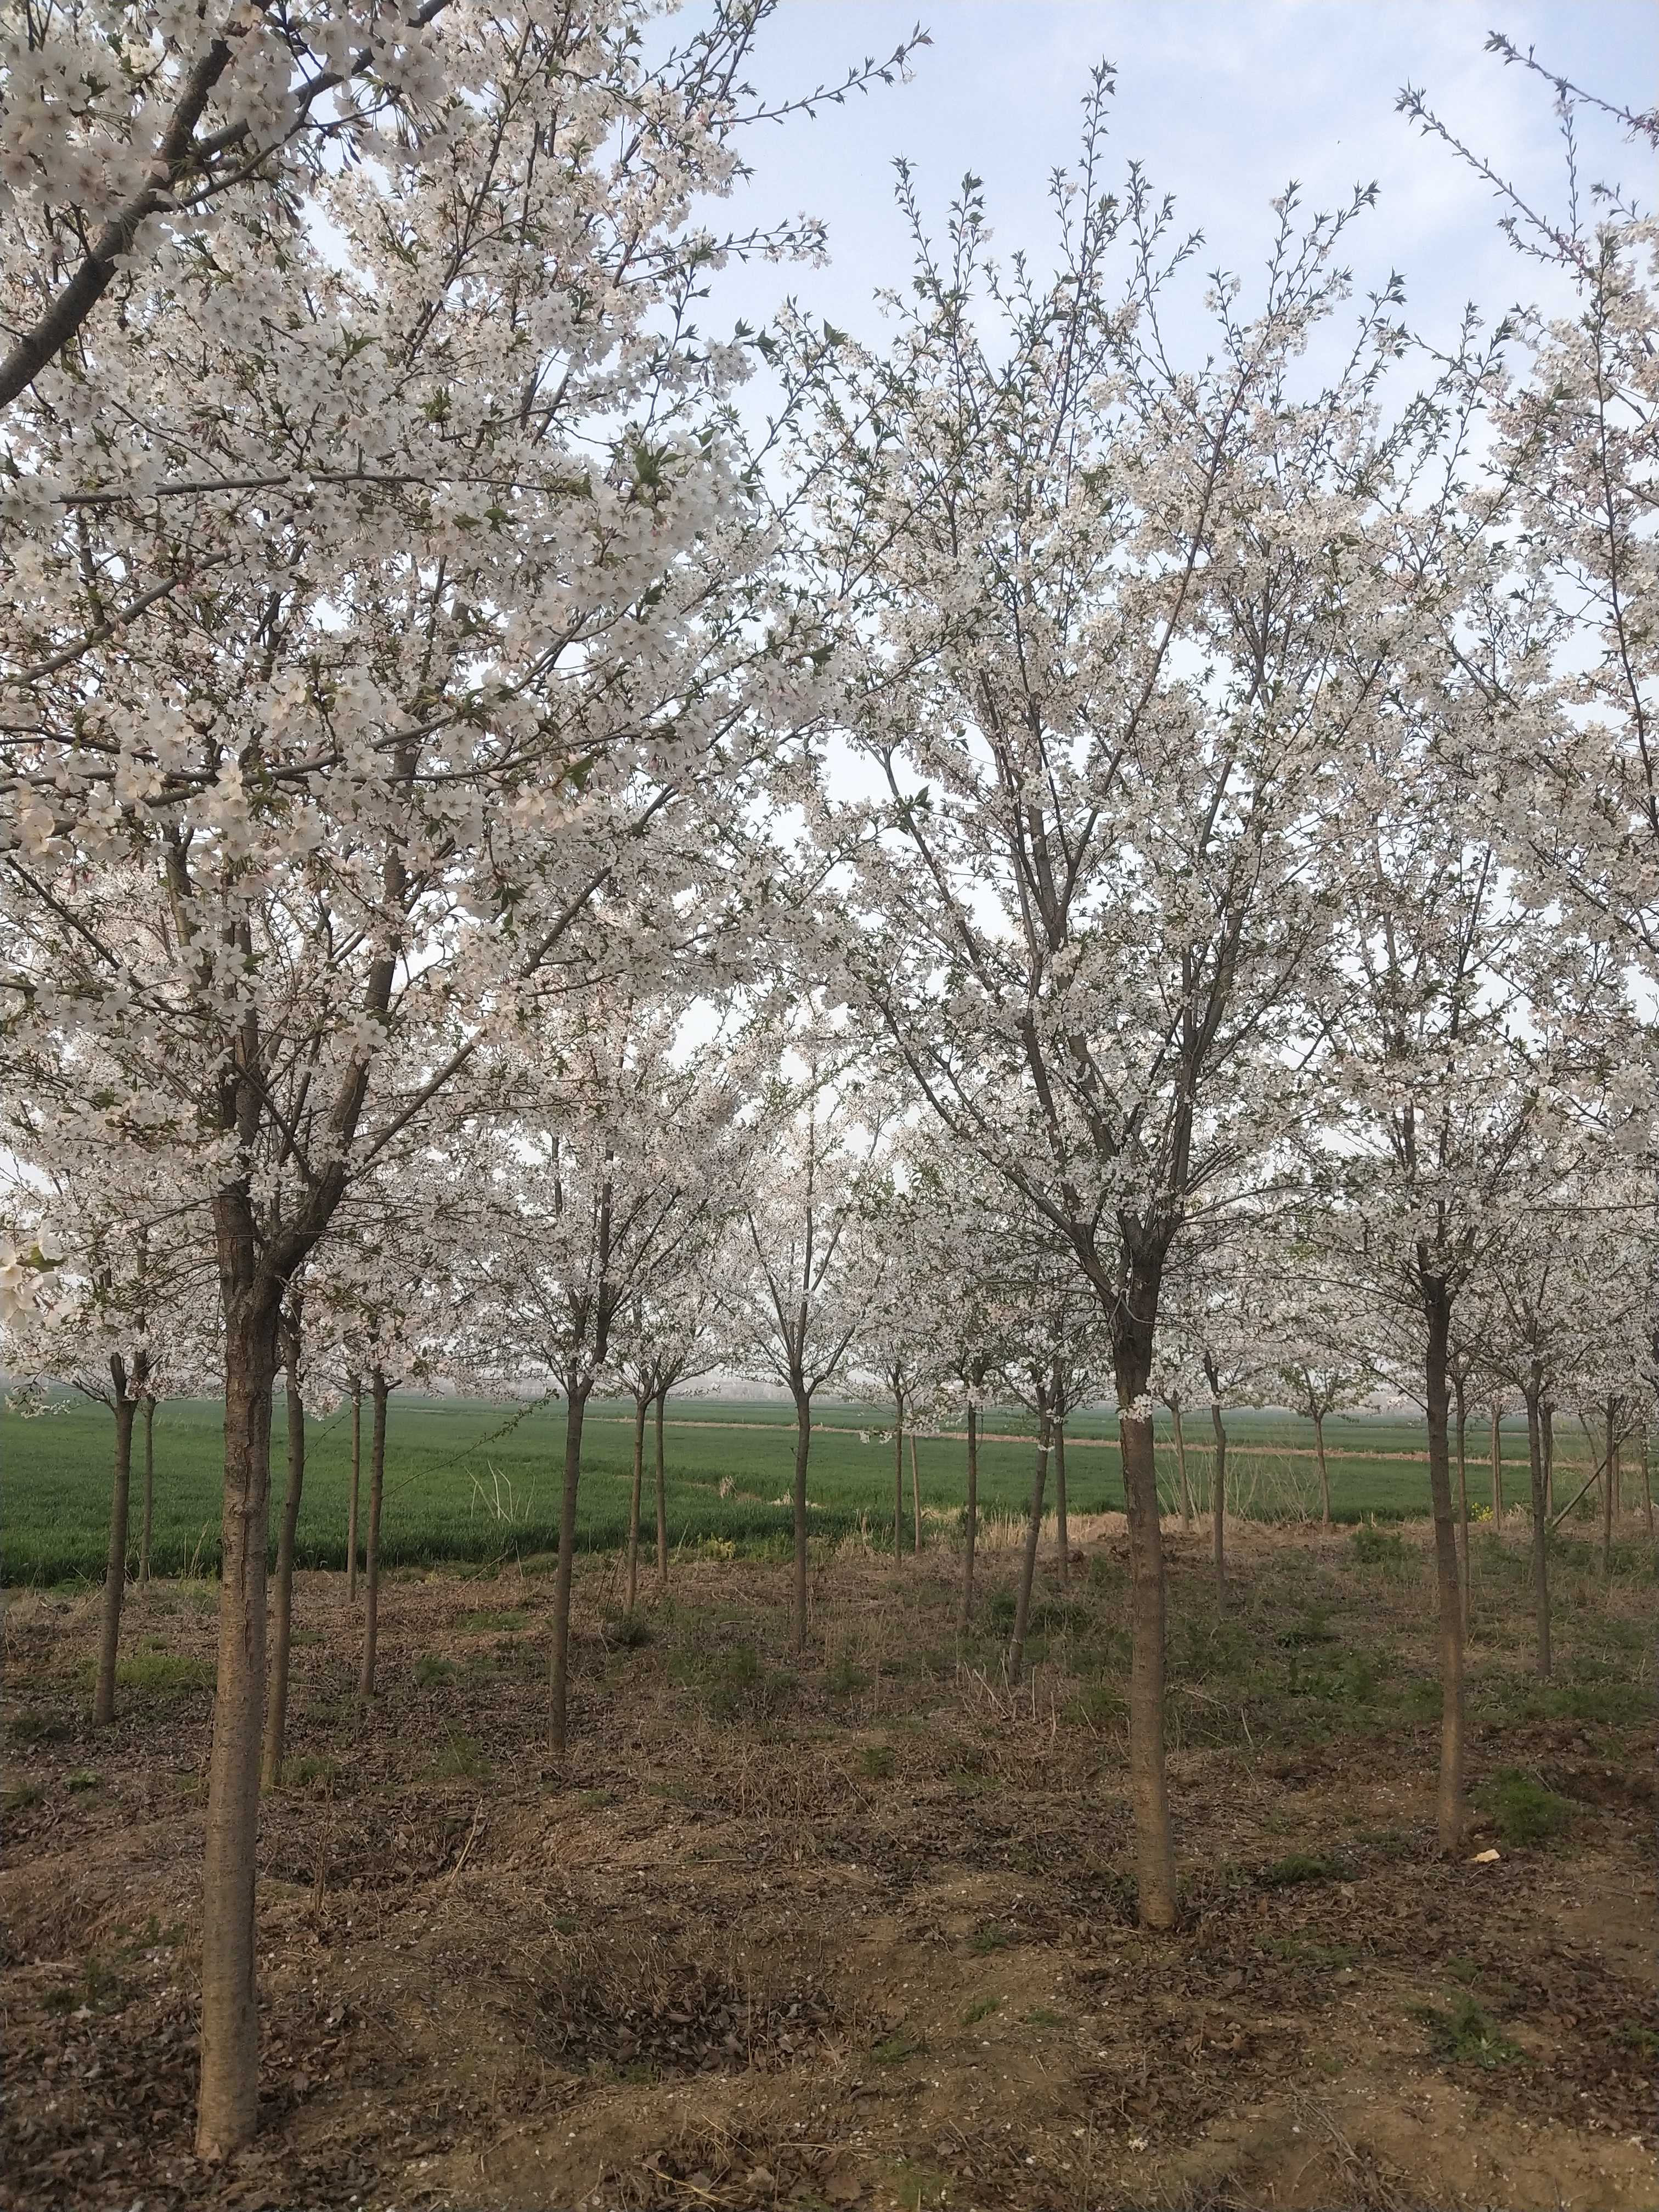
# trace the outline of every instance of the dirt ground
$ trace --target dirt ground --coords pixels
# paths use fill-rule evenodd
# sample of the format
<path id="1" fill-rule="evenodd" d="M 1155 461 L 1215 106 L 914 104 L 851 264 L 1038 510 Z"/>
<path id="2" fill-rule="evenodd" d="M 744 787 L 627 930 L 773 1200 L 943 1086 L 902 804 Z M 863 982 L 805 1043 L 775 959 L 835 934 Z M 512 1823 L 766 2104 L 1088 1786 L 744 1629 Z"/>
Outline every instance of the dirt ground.
<path id="1" fill-rule="evenodd" d="M 100 1732 L 87 1719 L 96 1599 L 14 1595 L 7 1610 L 2 2205 L 94 2207 L 921 2207 L 1073 2212 L 1112 2206 L 1649 2208 L 1658 2204 L 1650 1564 L 1558 1565 L 1558 1681 L 1533 1682 L 1523 1563 L 1487 1539 L 1475 1570 L 1470 1707 L 1474 1833 L 1453 1863 L 1434 1854 L 1431 1793 L 1437 1736 L 1425 1541 L 1238 1529 L 1225 1604 L 1209 1589 L 1200 1535 L 1172 1533 L 1171 1783 L 1186 1912 L 1177 1934 L 1136 1931 L 1122 1715 L 1127 1603 L 1121 1522 L 1084 1523 L 1064 1594 L 1049 1563 L 1030 1680 L 1010 1691 L 998 1666 L 1013 1554 L 984 1559 L 979 1633 L 957 1635 L 958 1559 L 943 1547 L 903 1565 L 848 1547 L 815 1570 L 813 1651 L 788 1662 L 785 1566 L 714 1558 L 677 1564 L 672 1594 L 623 1619 L 614 1561 L 580 1573 L 572 1751 L 561 1766 L 544 1741 L 550 1573 L 399 1576 L 382 1598 L 380 1696 L 364 1716 L 352 1694 L 357 1630 L 337 1575 L 301 1578 L 289 1771 L 264 1813 L 259 1911 L 265 2101 L 258 2146 L 223 2170 L 191 2154 L 200 1859 L 216 1593 L 175 1582 L 132 1598 L 119 1719 Z"/>

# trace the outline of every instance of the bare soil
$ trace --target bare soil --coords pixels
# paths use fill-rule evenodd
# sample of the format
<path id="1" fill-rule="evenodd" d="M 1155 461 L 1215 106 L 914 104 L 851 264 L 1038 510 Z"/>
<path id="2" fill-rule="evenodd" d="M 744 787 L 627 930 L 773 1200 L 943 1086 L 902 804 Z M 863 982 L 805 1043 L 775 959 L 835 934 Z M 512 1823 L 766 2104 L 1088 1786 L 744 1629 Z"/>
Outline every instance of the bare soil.
<path id="1" fill-rule="evenodd" d="M 365 1716 L 352 1696 L 358 1631 L 338 1575 L 300 1578 L 289 1770 L 264 1816 L 259 1914 L 265 2098 L 256 2148 L 219 2170 L 191 2155 L 203 1779 L 211 1717 L 214 1591 L 179 1583 L 133 1595 L 118 1720 L 94 1732 L 87 1714 L 96 1598 L 17 1597 L 6 1617 L 8 1751 L 0 2206 L 23 2207 L 921 2207 L 1076 2212 L 1116 2206 L 1639 2208 L 1659 2204 L 1652 1766 L 1647 1723 L 1630 1685 L 1651 1680 L 1650 1573 L 1561 1571 L 1558 1687 L 1534 1686 L 1521 1563 L 1494 1548 L 1475 1581 L 1471 1724 L 1475 1829 L 1455 1860 L 1436 1856 L 1431 1796 L 1437 1735 L 1425 1531 L 1368 1563 L 1347 1533 L 1237 1531 L 1227 1602 L 1209 1591 L 1201 1536 L 1172 1532 L 1172 1781 L 1186 1914 L 1170 1936 L 1135 1929 L 1122 1714 L 1126 1605 L 1121 1522 L 1085 1522 L 1065 1596 L 1048 1577 L 1030 1680 L 1007 1687 L 994 1627 L 1012 1553 L 987 1558 L 977 1635 L 957 1637 L 957 1559 L 941 1547 L 913 1564 L 847 1547 L 815 1571 L 813 1650 L 788 1660 L 787 1567 L 721 1559 L 681 1564 L 631 1642 L 612 1561 L 580 1573 L 572 1751 L 561 1765 L 544 1747 L 549 1575 L 400 1577 L 383 1594 L 380 1697 Z"/>

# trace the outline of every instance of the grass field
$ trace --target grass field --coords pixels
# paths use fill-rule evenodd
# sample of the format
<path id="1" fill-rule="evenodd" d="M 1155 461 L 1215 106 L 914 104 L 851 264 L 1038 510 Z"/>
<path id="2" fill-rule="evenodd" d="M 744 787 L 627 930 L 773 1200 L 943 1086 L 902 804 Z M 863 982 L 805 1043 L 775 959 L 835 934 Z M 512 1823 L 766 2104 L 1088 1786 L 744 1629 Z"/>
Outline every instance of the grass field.
<path id="1" fill-rule="evenodd" d="M 530 1555 L 555 1545 L 563 1408 L 486 1404 L 471 1399 L 392 1398 L 381 1555 L 389 1565 Z M 106 1543 L 111 1418 L 103 1407 L 67 1397 L 37 1419 L 0 1413 L 4 1485 L 3 1580 L 16 1585 L 101 1577 Z M 672 1401 L 666 1440 L 670 1539 L 677 1547 L 720 1540 L 761 1550 L 787 1535 L 793 1414 L 777 1401 Z M 154 1571 L 164 1574 L 217 1566 L 221 1414 L 216 1401 L 166 1402 L 157 1413 Z M 808 1477 L 815 1533 L 843 1535 L 866 1516 L 873 1531 L 890 1522 L 892 1462 L 879 1406 L 823 1405 Z M 1395 1417 L 1346 1416 L 1327 1424 L 1334 1512 L 1343 1521 L 1420 1514 L 1427 1496 L 1421 1425 Z M 1278 1521 L 1318 1510 L 1310 1425 L 1279 1413 L 1230 1416 L 1230 1510 L 1246 1517 Z M 583 1548 L 608 1549 L 626 1539 L 632 1417 L 625 1406 L 595 1404 L 587 1420 L 579 1539 Z M 298 1548 L 302 1566 L 344 1565 L 349 1457 L 348 1413 L 312 1425 Z M 1031 1459 L 1026 1417 L 1002 1410 L 986 1416 L 981 1458 L 981 1503 L 988 1515 L 1020 1513 L 1029 1493 Z M 1121 1508 L 1121 1489 L 1109 1415 L 1080 1416 L 1068 1452 L 1068 1503 L 1077 1513 Z M 965 1475 L 962 1442 L 923 1436 L 917 1452 L 925 1516 L 947 1523 L 960 1511 Z M 1206 1419 L 1187 1422 L 1189 1480 L 1207 1494 Z M 1485 1426 L 1470 1433 L 1472 1499 L 1488 1495 Z M 1158 1459 L 1167 1497 L 1174 1498 L 1175 1455 L 1162 1426 Z M 1561 1437 L 1562 1472 L 1583 1455 L 1583 1438 Z M 273 1490 L 281 1492 L 283 1422 L 278 1402 Z M 1524 1496 L 1524 1466 L 1505 1473 L 1510 1501 Z M 138 1523 L 136 1470 L 131 1540 L 136 1556 Z M 1523 1443 L 1508 1436 L 1505 1459 L 1516 1459 Z"/>

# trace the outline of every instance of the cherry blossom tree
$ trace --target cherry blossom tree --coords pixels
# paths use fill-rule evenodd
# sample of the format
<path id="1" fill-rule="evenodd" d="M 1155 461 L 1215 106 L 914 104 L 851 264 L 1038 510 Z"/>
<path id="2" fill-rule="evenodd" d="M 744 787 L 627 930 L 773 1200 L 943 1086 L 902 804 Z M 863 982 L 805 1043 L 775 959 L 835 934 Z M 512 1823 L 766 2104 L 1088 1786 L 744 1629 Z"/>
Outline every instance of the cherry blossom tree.
<path id="1" fill-rule="evenodd" d="M 1104 186 L 1105 72 L 1090 94 L 1079 173 L 1055 185 L 1060 263 L 1052 280 L 988 264 L 981 190 L 970 179 L 937 252 L 900 185 L 916 239 L 916 281 L 879 357 L 829 331 L 799 337 L 819 380 L 819 422 L 803 453 L 819 498 L 825 580 L 848 611 L 848 732 L 885 795 L 825 813 L 822 827 L 855 886 L 830 934 L 862 1008 L 889 1033 L 940 1122 L 1049 1223 L 1097 1294 L 1112 1353 L 1131 1536 L 1133 1634 L 1131 1777 L 1142 1921 L 1165 1928 L 1177 1913 L 1164 1753 L 1164 1590 L 1149 1389 L 1159 1289 L 1170 1247 L 1197 1198 L 1283 1114 L 1274 1092 L 1299 976 L 1326 921 L 1305 878 L 1328 763 L 1368 704 L 1378 663 L 1366 636 L 1398 613 L 1398 508 L 1421 445 L 1379 422 L 1378 383 L 1399 345 L 1392 284 L 1379 287 L 1330 381 L 1309 392 L 1297 365 L 1349 292 L 1340 250 L 1368 192 L 1334 216 L 1304 220 L 1292 193 L 1281 201 L 1260 302 L 1246 310 L 1231 275 L 1211 285 L 1212 341 L 1194 365 L 1178 346 L 1164 302 L 1194 249 L 1137 169 L 1121 198 Z"/>

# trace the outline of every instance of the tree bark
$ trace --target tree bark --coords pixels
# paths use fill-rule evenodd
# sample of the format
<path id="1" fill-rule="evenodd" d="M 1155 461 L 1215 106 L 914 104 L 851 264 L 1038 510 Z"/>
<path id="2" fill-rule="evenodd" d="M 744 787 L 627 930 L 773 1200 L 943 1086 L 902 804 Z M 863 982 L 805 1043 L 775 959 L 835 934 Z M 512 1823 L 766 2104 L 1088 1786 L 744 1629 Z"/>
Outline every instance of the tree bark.
<path id="1" fill-rule="evenodd" d="M 1322 1527 L 1328 1531 L 1332 1526 L 1330 1492 L 1323 1430 L 1324 1413 L 1317 1409 L 1312 1415 L 1322 1505 Z"/>
<path id="2" fill-rule="evenodd" d="M 1615 1504 L 1619 1480 L 1619 1407 L 1616 1401 L 1610 1401 L 1606 1409 L 1605 1460 L 1603 1471 L 1601 1567 L 1604 1575 L 1610 1574 Z"/>
<path id="3" fill-rule="evenodd" d="M 1051 1447 L 1050 1423 L 1045 1398 L 1038 1395 L 1037 1445 L 1028 1513 L 1028 1522 L 1017 1601 L 1016 1614 L 1006 1668 L 1009 1682 L 1017 1684 L 1022 1677 L 1030 1605 L 1040 1537 L 1048 1455 Z"/>
<path id="4" fill-rule="evenodd" d="M 221 2160 L 252 2140 L 258 2122 L 258 2036 L 255 1982 L 255 1892 L 259 1770 L 264 1692 L 271 1402 L 277 1359 L 276 1331 L 280 1286 L 254 1279 L 228 1298 L 224 1352 L 224 1480 L 216 1693 L 210 1763 L 204 1868 L 200 2079 L 196 2140 L 198 2156 Z M 222 1248 L 246 1237 L 240 1224 L 216 1218 Z"/>
<path id="5" fill-rule="evenodd" d="M 902 1528 L 904 1437 L 904 1401 L 902 1390 L 895 1390 L 896 1419 L 895 1435 L 895 1503 L 893 1523 L 893 1545 L 896 1564 L 902 1559 Z"/>
<path id="6" fill-rule="evenodd" d="M 1054 1424 L 1054 1449 L 1060 1583 L 1062 1593 L 1069 1589 L 1069 1541 L 1065 1449 L 1065 1423 L 1063 1419 Z"/>
<path id="7" fill-rule="evenodd" d="M 1550 1605 L 1547 1561 L 1547 1504 L 1540 1401 L 1535 1389 L 1523 1392 L 1527 1413 L 1532 1523 L 1532 1559 L 1535 1629 L 1535 1671 L 1541 1679 L 1549 1680 L 1552 1670 Z"/>
<path id="8" fill-rule="evenodd" d="M 811 1443 L 811 1396 L 799 1389 L 795 1400 L 797 1429 L 792 1489 L 793 1523 L 793 1638 L 795 1653 L 803 1654 L 806 1647 L 808 1603 L 808 1534 L 807 1480 Z"/>
<path id="9" fill-rule="evenodd" d="M 913 1529 L 913 1553 L 919 1559 L 923 1550 L 923 1534 L 916 1436 L 913 1426 L 908 1439 L 912 1492 Z"/>
<path id="10" fill-rule="evenodd" d="M 301 1346 L 300 1320 L 296 1303 L 278 1329 L 285 1372 L 287 1480 L 279 1534 L 270 1623 L 270 1653 L 262 1759 L 261 1788 L 268 1792 L 279 1787 L 285 1746 L 291 1631 L 292 1593 L 297 1524 L 304 1479 L 306 1452 L 305 1413 L 298 1372 Z"/>
<path id="11" fill-rule="evenodd" d="M 1502 1466 L 1501 1418 L 1498 1409 L 1494 1405 L 1491 1415 L 1492 1507 L 1495 1530 L 1501 1531 L 1504 1510 Z"/>
<path id="12" fill-rule="evenodd" d="M 645 1436 L 649 1400 L 644 1393 L 637 1393 L 631 1483 L 628 1555 L 628 1588 L 626 1612 L 631 1617 L 636 1606 L 642 1496 Z"/>
<path id="13" fill-rule="evenodd" d="M 1466 1383 L 1461 1379 L 1455 1383 L 1455 1449 L 1457 1489 L 1457 1513 L 1456 1531 L 1462 1600 L 1462 1634 L 1467 1640 L 1470 1607 L 1470 1567 L 1468 1511 L 1467 1475 L 1467 1407 Z"/>
<path id="14" fill-rule="evenodd" d="M 358 1554 L 361 1462 L 361 1419 L 362 1394 L 361 1382 L 354 1378 L 351 1391 L 351 1437 L 348 1542 L 347 1594 L 349 1605 L 356 1602 Z"/>
<path id="15" fill-rule="evenodd" d="M 1196 1517 L 1190 1484 L 1179 1402 L 1173 1402 L 1170 1408 L 1183 1528 L 1191 1528 Z"/>
<path id="16" fill-rule="evenodd" d="M 139 1565 L 140 1583 L 147 1589 L 150 1579 L 154 1509 L 154 1424 L 156 1404 L 154 1395 L 147 1395 L 143 1402 L 144 1441 L 143 1498 Z"/>
<path id="17" fill-rule="evenodd" d="M 94 1725 L 113 1723 L 119 1636 L 126 1574 L 132 1437 L 137 1403 L 127 1395 L 128 1378 L 125 1364 L 118 1354 L 111 1357 L 110 1366 L 113 1386 L 114 1444 L 106 1571 L 101 1610 L 99 1656 L 93 1712 Z"/>
<path id="18" fill-rule="evenodd" d="M 360 1701 L 366 1705 L 374 1696 L 377 1649 L 379 1586 L 379 1546 L 383 1503 L 387 1410 L 390 1385 L 378 1366 L 371 1373 L 371 1429 L 369 1506 L 364 1566 L 364 1639 L 358 1693 Z"/>
<path id="19" fill-rule="evenodd" d="M 1640 1431 L 1640 1463 L 1642 1474 L 1644 1515 L 1647 1539 L 1650 1547 L 1655 1541 L 1655 1517 L 1651 1480 L 1649 1422 L 1645 1412 L 1642 1418 Z"/>
<path id="20" fill-rule="evenodd" d="M 1553 1515 L 1553 1480 L 1554 1462 L 1553 1443 L 1553 1408 L 1548 1401 L 1540 1402 L 1540 1415 L 1541 1426 L 1545 1508 L 1547 1517 Z"/>
<path id="21" fill-rule="evenodd" d="M 1161 1269 L 1145 1262 L 1132 1272 L 1128 1297 L 1115 1333 L 1114 1363 L 1119 1407 L 1121 1462 L 1130 1545 L 1132 1659 L 1129 1703 L 1130 1790 L 1135 1834 L 1139 1920 L 1142 1929 L 1164 1931 L 1176 1926 L 1179 1907 L 1165 1761 L 1164 1717 L 1166 1598 L 1152 1421 L 1148 1395 Z"/>
<path id="22" fill-rule="evenodd" d="M 665 1409 L 667 1389 L 665 1386 L 657 1392 L 654 1407 L 654 1474 L 657 1559 L 659 1589 L 665 1593 L 669 1578 L 669 1558 L 665 1498 Z"/>
<path id="23" fill-rule="evenodd" d="M 964 1525 L 965 1543 L 962 1611 L 962 1630 L 966 1634 L 972 1619 L 978 1510 L 978 1409 L 976 1401 L 970 1396 L 967 1408 L 967 1461 Z"/>
<path id="24" fill-rule="evenodd" d="M 1447 1284 L 1438 1278 L 1425 1275 L 1422 1284 L 1426 1328 L 1425 1376 L 1431 1498 L 1434 1525 L 1443 1704 L 1440 1759 L 1437 1798 L 1437 1826 L 1440 1849 L 1449 1854 L 1458 1850 L 1463 1838 L 1464 1675 L 1462 1594 L 1450 1484 L 1449 1355 L 1452 1297 Z"/>
<path id="25" fill-rule="evenodd" d="M 1217 1597 L 1225 1597 L 1224 1535 L 1226 1461 L 1227 1441 L 1223 1411 L 1218 1397 L 1212 1401 L 1212 1421 L 1214 1437 L 1212 1497 L 1213 1577 Z"/>
<path id="26" fill-rule="evenodd" d="M 555 1753 L 562 1757 L 567 1745 L 570 1607 L 583 1426 L 591 1383 L 567 1378 L 567 1415 L 558 1554 L 555 1593 L 554 1642 L 550 1675 L 550 1742 Z"/>

